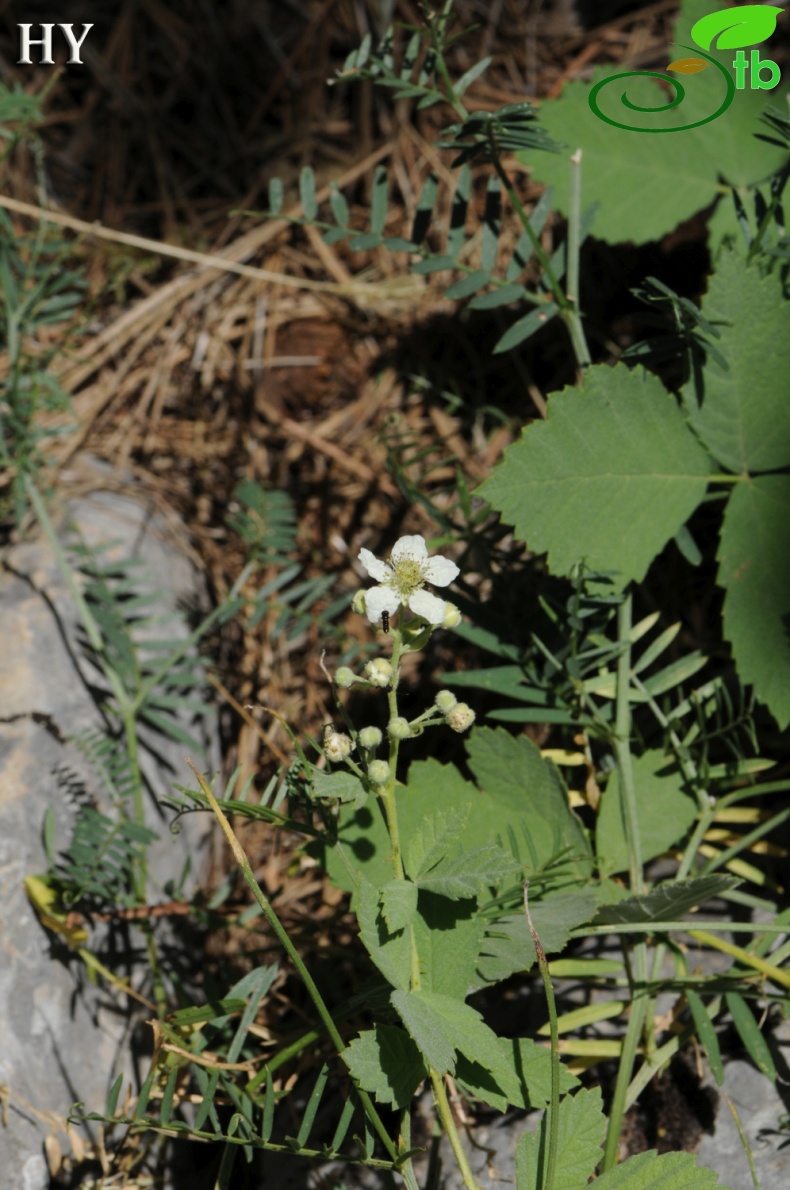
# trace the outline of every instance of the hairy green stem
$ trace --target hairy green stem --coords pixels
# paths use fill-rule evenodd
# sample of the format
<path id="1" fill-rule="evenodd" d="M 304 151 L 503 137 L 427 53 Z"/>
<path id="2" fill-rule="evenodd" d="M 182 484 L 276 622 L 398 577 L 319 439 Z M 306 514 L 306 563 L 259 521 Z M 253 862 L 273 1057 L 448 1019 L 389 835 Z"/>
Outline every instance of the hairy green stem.
<path id="1" fill-rule="evenodd" d="M 346 1046 L 322 997 L 305 964 L 255 877 L 246 855 L 223 811 L 205 779 L 190 759 L 186 762 L 192 770 L 224 834 L 236 861 L 256 901 L 262 910 L 273 931 L 293 963 L 309 994 L 324 1026 L 338 1053 L 342 1055 Z M 398 1160 L 397 1150 L 367 1092 L 358 1088 L 357 1092 L 373 1127 L 393 1162 Z"/>
<path id="2" fill-rule="evenodd" d="M 535 950 L 548 1008 L 551 1044 L 551 1098 L 548 1110 L 548 1148 L 541 1190 L 553 1190 L 557 1158 L 559 1127 L 560 1072 L 559 1049 L 559 1037 L 556 1004 L 548 962 L 530 914 L 528 899 L 528 881 L 524 883 L 523 897 L 524 909 Z"/>
<path id="3" fill-rule="evenodd" d="M 435 1070 L 431 1069 L 430 1076 L 438 1114 L 451 1146 L 464 1183 L 468 1190 L 480 1190 L 470 1165 L 454 1120 L 444 1084 L 441 1077 Z"/>
<path id="4" fill-rule="evenodd" d="M 618 659 L 617 674 L 614 747 L 617 761 L 624 830 L 629 853 L 629 876 L 632 895 L 640 895 L 643 891 L 643 869 L 637 805 L 630 746 L 631 724 L 631 657 L 632 597 L 629 590 L 618 609 L 618 638 L 622 650 Z M 633 948 L 634 981 L 632 985 L 632 1004 L 622 1050 L 609 1118 L 602 1169 L 610 1169 L 617 1160 L 620 1133 L 628 1088 L 640 1040 L 646 1023 L 648 1001 L 647 984 L 647 944 L 640 940 Z"/>

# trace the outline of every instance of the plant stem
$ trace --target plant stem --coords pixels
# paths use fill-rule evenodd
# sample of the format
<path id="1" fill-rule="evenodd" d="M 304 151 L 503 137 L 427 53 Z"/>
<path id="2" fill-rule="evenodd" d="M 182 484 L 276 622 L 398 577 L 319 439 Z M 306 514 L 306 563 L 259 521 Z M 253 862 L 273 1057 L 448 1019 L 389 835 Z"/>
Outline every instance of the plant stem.
<path id="1" fill-rule="evenodd" d="M 432 1068 L 430 1074 L 436 1106 L 442 1125 L 446 1132 L 465 1186 L 470 1190 L 480 1190 L 471 1168 L 460 1138 L 442 1079 Z"/>
<path id="2" fill-rule="evenodd" d="M 618 637 L 622 650 L 618 659 L 617 676 L 614 747 L 617 760 L 624 830 L 629 852 L 629 876 L 632 895 L 637 896 L 643 892 L 643 871 L 639 823 L 630 747 L 631 721 L 631 658 L 632 598 L 629 590 L 618 610 Z M 647 1016 L 647 947 L 645 941 L 638 941 L 633 948 L 634 974 L 631 1010 L 624 1040 L 609 1119 L 602 1167 L 604 1171 L 612 1167 L 617 1159 L 620 1133 L 628 1088 L 639 1043 Z"/>
<path id="3" fill-rule="evenodd" d="M 559 1107 L 560 1083 L 559 1038 L 556 1005 L 549 967 L 546 956 L 531 918 L 528 901 L 528 881 L 525 881 L 523 893 L 524 909 L 535 949 L 548 1007 L 551 1044 L 551 1098 L 548 1110 L 548 1149 L 541 1190 L 553 1190 L 555 1173 L 559 1131 Z"/>
<path id="4" fill-rule="evenodd" d="M 187 759 L 187 763 L 193 772 L 207 800 L 219 823 L 239 867 L 247 883 L 278 939 L 291 959 L 311 998 L 322 1022 L 338 1053 L 342 1056 L 346 1046 L 312 977 L 266 896 L 255 878 L 246 855 L 231 826 L 204 777 L 199 772 L 191 760 Z M 392 1160 L 396 1161 L 398 1156 L 397 1150 L 367 1092 L 357 1088 L 357 1092 L 370 1121 Z"/>

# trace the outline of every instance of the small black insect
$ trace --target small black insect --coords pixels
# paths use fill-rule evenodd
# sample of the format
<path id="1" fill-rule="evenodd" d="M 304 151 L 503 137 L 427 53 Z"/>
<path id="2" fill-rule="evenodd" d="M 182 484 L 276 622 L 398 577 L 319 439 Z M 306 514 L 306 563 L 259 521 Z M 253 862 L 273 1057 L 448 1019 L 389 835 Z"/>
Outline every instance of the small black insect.
<path id="1" fill-rule="evenodd" d="M 384 633 L 389 633 L 389 612 L 383 610 L 382 615 L 382 629 Z"/>

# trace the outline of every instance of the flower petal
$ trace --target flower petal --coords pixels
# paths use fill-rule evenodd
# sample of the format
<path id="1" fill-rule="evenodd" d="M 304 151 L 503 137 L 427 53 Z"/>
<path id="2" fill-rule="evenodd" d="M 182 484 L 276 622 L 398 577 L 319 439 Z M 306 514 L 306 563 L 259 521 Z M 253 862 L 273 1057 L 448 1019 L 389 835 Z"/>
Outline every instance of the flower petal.
<path id="1" fill-rule="evenodd" d="M 424 538 L 420 535 L 408 535 L 400 538 L 393 547 L 391 554 L 392 561 L 395 566 L 404 557 L 421 561 L 427 558 L 427 548 Z"/>
<path id="2" fill-rule="evenodd" d="M 358 558 L 369 575 L 377 581 L 382 582 L 388 581 L 392 573 L 391 567 L 386 563 L 378 558 L 369 550 L 362 548 L 358 554 Z"/>
<path id="3" fill-rule="evenodd" d="M 439 625 L 443 623 L 447 606 L 445 601 L 424 590 L 419 590 L 409 597 L 409 607 L 414 613 L 433 625 Z"/>
<path id="4" fill-rule="evenodd" d="M 439 556 L 429 558 L 424 568 L 424 574 L 427 581 L 437 586 L 443 587 L 449 585 L 460 573 L 458 566 L 449 559 Z"/>
<path id="5" fill-rule="evenodd" d="M 376 586 L 365 592 L 365 603 L 366 613 L 371 623 L 379 622 L 383 613 L 395 614 L 401 608 L 401 602 L 397 593 L 390 587 Z"/>

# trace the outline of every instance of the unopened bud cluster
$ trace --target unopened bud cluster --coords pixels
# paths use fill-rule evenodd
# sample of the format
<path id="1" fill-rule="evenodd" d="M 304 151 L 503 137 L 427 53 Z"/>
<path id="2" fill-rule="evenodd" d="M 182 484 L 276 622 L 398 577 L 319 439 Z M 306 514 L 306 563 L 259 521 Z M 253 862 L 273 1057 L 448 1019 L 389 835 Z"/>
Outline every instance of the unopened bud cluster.
<path id="1" fill-rule="evenodd" d="M 466 731 L 471 726 L 475 719 L 475 712 L 465 703 L 457 702 L 445 716 L 445 721 L 452 730 L 459 733 Z"/>
<path id="2" fill-rule="evenodd" d="M 354 747 L 353 742 L 349 736 L 335 731 L 329 727 L 325 732 L 323 743 L 323 751 L 329 761 L 333 763 L 339 763 L 345 760 L 350 754 Z"/>
<path id="3" fill-rule="evenodd" d="M 373 686 L 381 688 L 387 688 L 390 684 L 393 673 L 393 666 L 386 658 L 377 658 L 368 662 L 365 666 L 363 671 L 366 678 Z"/>

